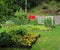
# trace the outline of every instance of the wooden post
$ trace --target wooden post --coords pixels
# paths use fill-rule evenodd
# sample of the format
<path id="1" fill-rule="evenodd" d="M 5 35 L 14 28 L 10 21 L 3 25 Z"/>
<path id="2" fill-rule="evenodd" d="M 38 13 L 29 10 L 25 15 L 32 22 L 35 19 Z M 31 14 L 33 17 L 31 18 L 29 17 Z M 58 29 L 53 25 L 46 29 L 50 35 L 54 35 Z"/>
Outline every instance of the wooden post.
<path id="1" fill-rule="evenodd" d="M 53 15 L 52 17 L 52 26 L 53 24 Z"/>

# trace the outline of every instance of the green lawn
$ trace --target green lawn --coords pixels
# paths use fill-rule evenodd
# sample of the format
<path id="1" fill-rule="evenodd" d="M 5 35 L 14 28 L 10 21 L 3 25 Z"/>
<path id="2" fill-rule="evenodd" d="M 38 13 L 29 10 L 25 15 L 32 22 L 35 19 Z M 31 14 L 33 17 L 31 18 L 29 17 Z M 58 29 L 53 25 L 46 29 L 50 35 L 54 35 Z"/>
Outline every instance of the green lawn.
<path id="1" fill-rule="evenodd" d="M 33 29 L 34 30 L 30 32 L 33 33 L 42 35 L 40 36 L 42 37 L 38 38 L 37 42 L 33 45 L 31 49 L 27 49 L 15 48 L 0 48 L 0 50 L 60 50 L 60 26 L 56 26 L 56 28 L 49 31 L 44 31 Z M 36 26 L 35 25 L 35 27 L 36 27 Z"/>
<path id="2" fill-rule="evenodd" d="M 33 47 L 32 46 L 31 50 L 60 50 L 60 26 L 57 26 L 54 30 L 50 31 L 45 31 L 35 32 L 37 33 L 41 35 L 41 36 L 37 41 Z"/>

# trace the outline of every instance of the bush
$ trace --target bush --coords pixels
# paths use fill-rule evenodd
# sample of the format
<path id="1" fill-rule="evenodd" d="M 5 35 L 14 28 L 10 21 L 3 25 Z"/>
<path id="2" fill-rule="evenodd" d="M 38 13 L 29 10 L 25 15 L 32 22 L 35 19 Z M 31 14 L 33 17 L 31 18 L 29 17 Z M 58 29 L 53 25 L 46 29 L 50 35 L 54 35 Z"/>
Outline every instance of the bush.
<path id="1" fill-rule="evenodd" d="M 28 48 L 32 47 L 32 46 L 36 41 L 39 36 L 38 34 L 25 34 L 27 33 L 25 28 L 23 27 L 19 27 L 19 29 L 14 30 L 13 28 L 11 31 L 5 30 L 1 32 L 0 33 L 0 47 L 22 47 L 20 46 L 24 47 L 22 46 L 26 47 L 30 47 Z"/>
<path id="2" fill-rule="evenodd" d="M 8 20 L 7 22 L 6 20 L 6 25 L 14 25 L 14 22 L 12 20 Z"/>
<path id="3" fill-rule="evenodd" d="M 22 28 L 20 28 L 20 29 L 15 31 L 16 34 L 19 35 L 24 36 L 22 35 L 26 34 L 26 29 Z"/>
<path id="4" fill-rule="evenodd" d="M 18 11 L 16 11 L 15 16 L 16 16 L 16 20 L 18 24 L 27 24 L 28 20 L 27 13 L 25 12 L 21 9 Z"/>
<path id="5" fill-rule="evenodd" d="M 1 33 L 0 34 L 0 47 L 8 47 L 13 45 L 13 41 L 11 40 L 12 36 L 9 35 L 5 32 Z"/>
<path id="6" fill-rule="evenodd" d="M 32 47 L 32 45 L 36 42 L 37 38 L 41 37 L 37 34 L 27 34 L 25 35 L 24 36 L 21 40 L 21 44 L 26 47 Z"/>
<path id="7" fill-rule="evenodd" d="M 44 25 L 48 27 L 50 27 L 55 24 L 54 20 L 52 25 L 52 19 L 50 18 L 46 18 L 44 21 Z"/>

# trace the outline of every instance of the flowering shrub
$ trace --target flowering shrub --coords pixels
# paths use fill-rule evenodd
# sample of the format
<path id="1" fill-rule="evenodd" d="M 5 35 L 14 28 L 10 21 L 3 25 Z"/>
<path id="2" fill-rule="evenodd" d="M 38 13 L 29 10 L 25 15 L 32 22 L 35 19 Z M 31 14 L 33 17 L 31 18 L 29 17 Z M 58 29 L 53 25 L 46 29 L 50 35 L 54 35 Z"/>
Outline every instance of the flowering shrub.
<path id="1" fill-rule="evenodd" d="M 30 20 L 35 20 L 35 16 L 33 15 L 29 15 L 28 18 Z"/>
<path id="2" fill-rule="evenodd" d="M 27 47 L 32 47 L 32 46 L 36 41 L 39 36 L 38 34 L 24 34 L 24 36 L 13 34 L 9 34 L 5 32 L 1 33 L 0 34 L 0 47 L 22 47 L 20 46 L 24 47 L 22 46 Z"/>
<path id="3" fill-rule="evenodd" d="M 31 47 L 36 41 L 39 36 L 38 34 L 27 34 L 25 35 L 21 37 L 20 36 L 20 41 L 23 46 Z"/>
<path id="4" fill-rule="evenodd" d="M 38 25 L 37 20 L 35 15 L 29 15 L 28 18 L 30 24 L 37 25 L 37 23 Z"/>

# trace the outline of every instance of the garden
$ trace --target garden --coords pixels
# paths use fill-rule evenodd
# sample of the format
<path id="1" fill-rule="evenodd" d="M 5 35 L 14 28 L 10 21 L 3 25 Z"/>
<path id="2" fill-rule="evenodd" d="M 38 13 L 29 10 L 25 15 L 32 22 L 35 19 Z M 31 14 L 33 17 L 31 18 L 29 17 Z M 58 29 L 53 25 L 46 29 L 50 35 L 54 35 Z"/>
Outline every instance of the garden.
<path id="1" fill-rule="evenodd" d="M 48 0 L 42 1 L 38 0 L 37 1 L 35 0 L 31 1 L 29 0 L 30 1 L 25 0 L 27 1 L 23 0 L 19 1 L 20 0 L 0 0 L 0 50 L 60 50 L 60 25 L 57 25 L 55 21 L 50 18 L 49 15 L 53 16 L 51 15 L 57 15 L 56 11 L 59 10 L 60 10 L 60 9 L 56 9 L 59 8 L 59 1 L 55 0 L 54 1 L 52 0 L 53 1 Z M 44 16 L 48 14 L 48 17 L 47 15 L 48 18 L 45 18 L 42 22 L 44 23 L 42 24 L 38 24 L 37 14 L 38 15 L 40 14 L 43 16 L 44 15 Z M 49 10 L 49 11 L 47 14 L 45 11 L 45 15 L 44 13 L 45 10 Z M 52 4 L 58 4 L 56 5 L 55 5 L 51 7 Z M 44 10 L 42 14 L 41 13 L 41 10 Z M 52 13 L 49 13 L 50 12 Z M 59 15 L 59 12 L 58 13 Z"/>
<path id="2" fill-rule="evenodd" d="M 59 36 L 60 34 L 59 33 L 60 33 L 60 30 L 59 29 L 60 29 L 60 26 L 56 26 L 57 27 L 51 30 L 51 28 L 48 29 L 47 27 L 44 26 L 40 26 L 40 25 L 36 26 L 35 25 L 29 25 L 29 26 L 28 25 L 22 25 L 21 26 L 19 25 L 19 26 L 13 26 L 12 28 L 11 26 L 3 27 L 0 29 L 0 49 L 3 50 L 5 49 L 5 50 L 37 50 L 38 49 L 38 50 L 43 50 L 44 49 L 44 50 L 59 50 L 60 47 L 59 46 L 60 46 L 60 40 L 59 40 L 60 36 Z M 27 30 L 27 32 L 25 32 Z M 23 28 L 25 28 L 23 29 Z M 22 28 L 21 27 L 22 27 Z M 23 31 L 22 31 L 23 30 Z"/>
<path id="3" fill-rule="evenodd" d="M 38 25 L 37 18 L 36 20 L 35 16 L 30 15 L 27 19 L 27 14 L 25 13 L 20 9 L 19 13 L 18 10 L 15 14 L 15 17 L 16 15 L 17 19 L 21 19 L 16 22 L 18 23 L 13 22 L 15 21 L 9 20 L 5 22 L 6 23 L 1 24 L 0 29 L 0 49 L 2 50 L 6 49 L 4 50 L 38 50 L 36 49 L 40 50 L 44 50 L 42 49 L 47 50 L 53 50 L 51 49 L 56 50 L 58 49 L 59 50 L 59 45 L 60 39 L 59 41 L 59 36 L 60 30 L 59 32 L 60 26 L 56 26 L 54 21 L 53 20 L 53 24 L 52 26 L 52 22 L 51 18 L 47 18 L 44 20 L 44 24 L 42 25 Z M 20 14 L 21 13 L 23 14 Z"/>

